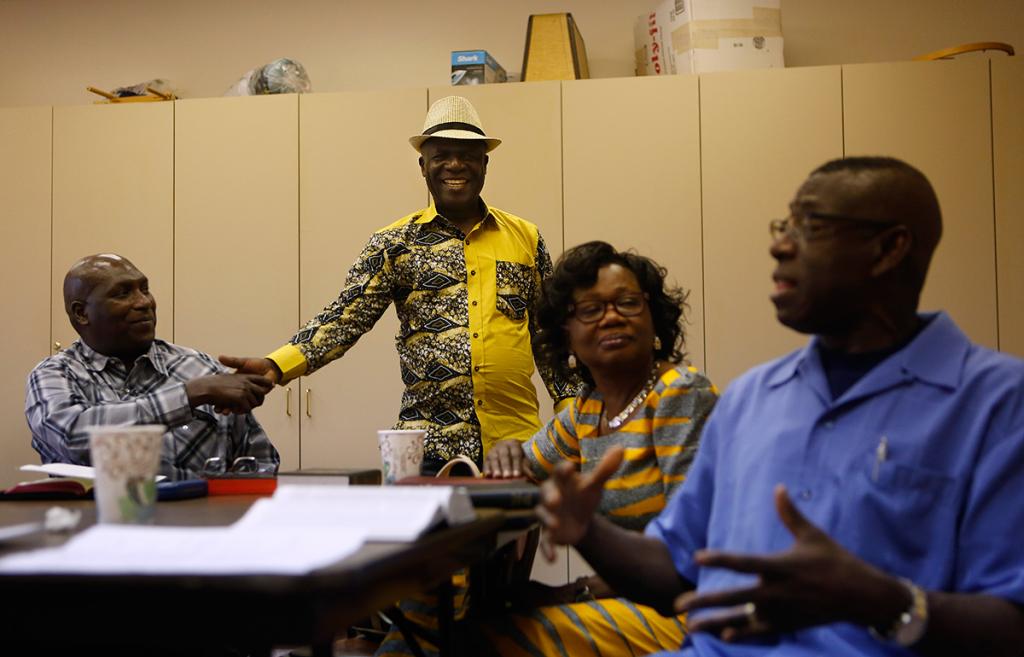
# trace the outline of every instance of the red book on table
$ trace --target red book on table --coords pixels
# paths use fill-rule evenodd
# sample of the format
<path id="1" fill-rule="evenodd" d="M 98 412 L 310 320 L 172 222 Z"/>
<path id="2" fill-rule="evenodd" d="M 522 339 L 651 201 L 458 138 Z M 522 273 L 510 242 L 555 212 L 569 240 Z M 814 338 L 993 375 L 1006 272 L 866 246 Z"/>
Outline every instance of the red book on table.
<path id="1" fill-rule="evenodd" d="M 277 478 L 271 477 L 212 477 L 207 479 L 209 495 L 272 495 L 277 488 Z"/>

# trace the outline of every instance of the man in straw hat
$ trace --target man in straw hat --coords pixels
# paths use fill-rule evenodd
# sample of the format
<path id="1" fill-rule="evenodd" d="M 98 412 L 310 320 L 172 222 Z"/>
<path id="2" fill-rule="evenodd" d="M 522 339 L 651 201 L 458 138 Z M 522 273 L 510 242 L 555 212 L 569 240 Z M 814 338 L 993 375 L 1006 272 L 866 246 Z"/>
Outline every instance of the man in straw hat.
<path id="1" fill-rule="evenodd" d="M 284 345 L 265 358 L 221 357 L 222 363 L 245 372 L 264 373 L 279 385 L 312 372 L 343 355 L 370 328 L 393 302 L 402 326 L 396 340 L 405 389 L 396 429 L 426 429 L 424 473 L 432 473 L 452 457 L 465 454 L 480 465 L 485 447 L 500 439 L 530 437 L 539 427 L 538 402 L 531 378 L 533 367 L 530 308 L 544 278 L 551 272 L 551 260 L 536 225 L 486 204 L 479 196 L 485 181 L 489 153 L 502 142 L 486 135 L 475 108 L 464 97 L 450 96 L 436 101 L 428 111 L 421 134 L 410 137 L 410 144 L 420 153 L 419 164 L 433 203 L 375 232 L 350 270 L 341 294 Z M 542 368 L 541 372 L 552 398 L 558 403 L 571 395 L 573 387 Z"/>

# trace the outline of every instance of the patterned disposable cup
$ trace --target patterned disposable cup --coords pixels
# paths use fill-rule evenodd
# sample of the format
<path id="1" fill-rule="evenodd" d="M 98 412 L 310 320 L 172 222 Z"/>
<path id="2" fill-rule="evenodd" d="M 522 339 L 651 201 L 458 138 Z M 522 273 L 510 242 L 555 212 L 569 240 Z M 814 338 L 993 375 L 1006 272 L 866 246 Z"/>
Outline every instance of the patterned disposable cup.
<path id="1" fill-rule="evenodd" d="M 166 429 L 163 425 L 141 425 L 121 427 L 89 427 L 91 460 L 95 471 L 94 493 L 98 512 L 98 521 L 102 523 L 142 524 L 151 523 L 155 515 L 156 495 L 156 477 L 159 468 L 162 439 Z"/>
<path id="2" fill-rule="evenodd" d="M 406 477 L 419 475 L 423 460 L 423 446 L 425 434 L 425 430 L 378 430 L 378 437 L 383 466 L 383 483 L 388 486 Z"/>

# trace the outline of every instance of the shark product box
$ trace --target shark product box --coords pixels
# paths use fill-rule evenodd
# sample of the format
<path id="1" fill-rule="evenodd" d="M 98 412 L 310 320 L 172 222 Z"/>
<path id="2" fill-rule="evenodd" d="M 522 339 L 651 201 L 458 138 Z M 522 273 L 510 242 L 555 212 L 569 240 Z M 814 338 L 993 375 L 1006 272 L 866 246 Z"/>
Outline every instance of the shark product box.
<path id="1" fill-rule="evenodd" d="M 469 51 L 452 51 L 451 56 L 451 78 L 453 86 L 462 85 L 476 85 L 488 83 L 499 83 L 506 82 L 507 78 L 506 72 L 486 50 L 471 50 Z"/>

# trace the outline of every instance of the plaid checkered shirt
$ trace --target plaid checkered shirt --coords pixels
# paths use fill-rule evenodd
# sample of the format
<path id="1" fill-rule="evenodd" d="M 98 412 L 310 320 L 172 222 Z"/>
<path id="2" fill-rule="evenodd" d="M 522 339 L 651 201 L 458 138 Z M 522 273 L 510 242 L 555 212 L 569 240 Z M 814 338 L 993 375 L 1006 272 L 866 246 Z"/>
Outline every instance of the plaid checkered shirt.
<path id="1" fill-rule="evenodd" d="M 90 459 L 87 428 L 92 426 L 158 424 L 167 425 L 161 459 L 160 472 L 173 480 L 198 477 L 206 458 L 221 457 L 230 463 L 239 456 L 255 456 L 261 471 L 274 471 L 279 463 L 279 455 L 253 415 L 220 415 L 209 404 L 191 408 L 185 390 L 185 382 L 198 377 L 227 372 L 226 368 L 206 354 L 156 339 L 146 354 L 139 357 L 129 371 L 119 359 L 99 354 L 79 339 L 65 350 L 42 361 L 29 375 L 26 393 L 26 418 L 32 433 L 32 445 L 44 463 L 58 462 L 89 465 Z"/>

